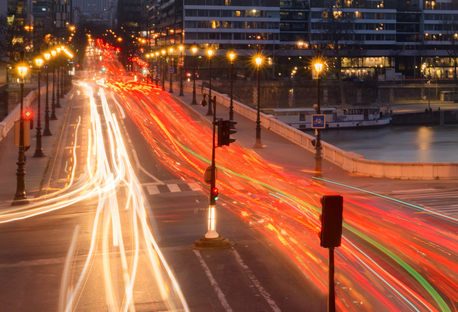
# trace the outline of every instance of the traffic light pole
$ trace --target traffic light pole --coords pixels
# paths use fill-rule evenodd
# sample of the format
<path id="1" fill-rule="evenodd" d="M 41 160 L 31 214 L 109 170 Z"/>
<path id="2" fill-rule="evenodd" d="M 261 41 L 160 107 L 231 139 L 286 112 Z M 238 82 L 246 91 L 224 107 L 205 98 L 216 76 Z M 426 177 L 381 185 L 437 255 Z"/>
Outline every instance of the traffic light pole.
<path id="1" fill-rule="evenodd" d="M 208 227 L 208 231 L 205 235 L 206 238 L 216 238 L 220 235 L 216 232 L 215 215 L 216 201 L 213 192 L 216 186 L 216 172 L 215 157 L 215 153 L 216 145 L 215 147 L 216 131 L 216 101 L 209 97 L 209 106 L 213 105 L 213 120 L 212 149 L 212 157 L 211 172 L 210 195 L 209 204 Z"/>
<path id="2" fill-rule="evenodd" d="M 329 281 L 328 308 L 327 312 L 335 312 L 335 296 L 334 275 L 334 248 L 329 248 Z"/>
<path id="3" fill-rule="evenodd" d="M 200 239 L 195 241 L 194 247 L 200 249 L 215 249 L 228 248 L 232 246 L 226 238 L 220 236 L 216 231 L 216 198 L 218 196 L 214 192 L 216 188 L 216 171 L 215 156 L 216 146 L 215 142 L 216 138 L 216 97 L 214 98 L 209 97 L 209 101 L 208 105 L 211 106 L 213 103 L 213 119 L 212 150 L 211 169 L 210 192 L 208 215 L 208 228 L 207 232 L 204 237 Z M 205 100 L 205 94 L 204 96 L 204 102 Z"/>

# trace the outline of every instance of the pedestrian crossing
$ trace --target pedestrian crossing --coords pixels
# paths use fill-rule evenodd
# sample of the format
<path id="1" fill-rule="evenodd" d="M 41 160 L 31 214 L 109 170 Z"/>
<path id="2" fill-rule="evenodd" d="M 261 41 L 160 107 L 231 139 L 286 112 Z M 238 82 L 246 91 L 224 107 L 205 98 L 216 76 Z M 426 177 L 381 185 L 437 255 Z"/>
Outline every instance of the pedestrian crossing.
<path id="1" fill-rule="evenodd" d="M 448 190 L 426 189 L 418 189 L 414 190 L 393 191 L 394 196 L 393 197 L 400 200 L 413 204 L 426 208 L 430 208 L 441 213 L 456 217 L 458 217 L 458 190 Z"/>
<path id="2" fill-rule="evenodd" d="M 180 183 L 143 183 L 142 185 L 145 189 L 148 195 L 156 195 L 168 193 L 191 192 L 201 192 L 203 193 L 209 190 L 209 185 L 196 183 L 194 182 L 184 183 L 180 181 Z M 230 187 L 238 191 L 243 192 L 243 191 L 248 192 L 248 188 L 241 183 L 237 181 L 232 181 L 228 183 L 228 187 Z M 250 187 L 255 189 L 262 190 L 263 188 L 260 184 L 250 181 L 248 183 Z M 224 191 L 225 186 L 223 186 L 218 183 L 216 185 L 220 192 Z"/>

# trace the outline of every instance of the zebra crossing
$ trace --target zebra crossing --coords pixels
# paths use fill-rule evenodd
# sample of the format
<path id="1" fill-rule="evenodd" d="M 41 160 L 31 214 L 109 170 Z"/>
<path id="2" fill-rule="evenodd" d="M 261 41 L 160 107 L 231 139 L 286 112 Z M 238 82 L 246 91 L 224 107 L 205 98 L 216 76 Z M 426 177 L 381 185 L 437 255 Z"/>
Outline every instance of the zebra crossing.
<path id="1" fill-rule="evenodd" d="M 458 217 L 458 190 L 448 190 L 426 189 L 417 189 L 415 190 L 404 190 L 392 191 L 394 198 L 413 204 L 426 208 L 430 208 L 441 213 L 456 217 Z"/>
<path id="2" fill-rule="evenodd" d="M 159 182 L 149 183 L 143 183 L 142 185 L 146 191 L 148 195 L 156 195 L 169 193 L 190 192 L 200 192 L 205 193 L 208 189 L 210 187 L 206 184 L 201 184 L 193 182 L 184 183 L 180 180 L 178 184 L 176 181 L 171 182 L 157 183 Z M 231 188 L 241 192 L 248 192 L 247 188 L 248 187 L 237 181 L 230 181 L 227 186 Z M 264 190 L 263 186 L 262 186 L 255 182 L 251 181 L 247 181 L 250 187 L 259 190 Z M 225 187 L 217 182 L 216 186 L 221 192 L 224 191 Z"/>

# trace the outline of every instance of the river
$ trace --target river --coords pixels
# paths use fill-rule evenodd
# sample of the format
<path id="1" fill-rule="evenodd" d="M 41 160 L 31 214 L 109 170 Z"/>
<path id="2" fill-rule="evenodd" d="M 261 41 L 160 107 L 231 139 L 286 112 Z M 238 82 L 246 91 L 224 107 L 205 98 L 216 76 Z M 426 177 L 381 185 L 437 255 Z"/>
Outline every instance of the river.
<path id="1" fill-rule="evenodd" d="M 433 162 L 437 163 L 448 162 L 458 163 L 458 125 L 446 125 L 444 126 L 390 126 L 379 128 L 326 130 L 322 131 L 322 140 L 346 151 L 353 152 L 363 155 L 365 159 L 384 161 L 401 162 Z"/>

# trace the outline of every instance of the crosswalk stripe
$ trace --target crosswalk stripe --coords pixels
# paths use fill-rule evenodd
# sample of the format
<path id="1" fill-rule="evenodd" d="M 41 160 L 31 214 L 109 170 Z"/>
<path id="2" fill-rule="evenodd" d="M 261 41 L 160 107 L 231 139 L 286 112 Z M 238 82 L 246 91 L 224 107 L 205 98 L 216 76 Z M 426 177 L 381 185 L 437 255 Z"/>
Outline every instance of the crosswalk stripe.
<path id="1" fill-rule="evenodd" d="M 158 194 L 160 193 L 158 187 L 154 185 L 147 185 L 146 187 L 149 195 L 153 195 Z"/>
<path id="2" fill-rule="evenodd" d="M 168 189 L 172 192 L 180 192 L 181 190 L 177 184 L 167 184 Z"/>
<path id="3" fill-rule="evenodd" d="M 201 191 L 202 189 L 199 184 L 195 183 L 188 183 L 189 186 L 192 191 Z"/>

